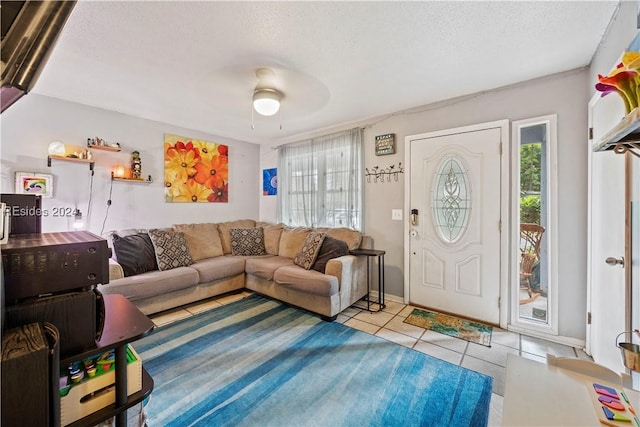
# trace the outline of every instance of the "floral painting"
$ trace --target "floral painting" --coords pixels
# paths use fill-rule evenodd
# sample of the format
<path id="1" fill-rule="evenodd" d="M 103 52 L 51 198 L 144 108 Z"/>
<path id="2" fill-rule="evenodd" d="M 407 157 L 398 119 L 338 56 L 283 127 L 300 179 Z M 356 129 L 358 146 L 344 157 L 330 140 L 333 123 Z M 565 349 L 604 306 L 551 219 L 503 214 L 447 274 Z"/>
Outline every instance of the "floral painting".
<path id="1" fill-rule="evenodd" d="M 164 152 L 165 172 L 165 201 L 170 202 L 217 202 L 224 203 L 228 202 L 228 146 L 220 144 L 173 135 L 165 134 Z"/>
<path id="2" fill-rule="evenodd" d="M 263 169 L 263 195 L 277 195 L 277 168 L 270 169 Z"/>

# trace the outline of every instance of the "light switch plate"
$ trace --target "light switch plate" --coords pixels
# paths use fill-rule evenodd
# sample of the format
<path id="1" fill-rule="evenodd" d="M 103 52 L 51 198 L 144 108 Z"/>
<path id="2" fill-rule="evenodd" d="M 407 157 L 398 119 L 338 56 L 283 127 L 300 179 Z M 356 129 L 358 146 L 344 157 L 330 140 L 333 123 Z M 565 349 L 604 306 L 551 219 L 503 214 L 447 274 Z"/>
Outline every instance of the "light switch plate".
<path id="1" fill-rule="evenodd" d="M 402 220 L 403 216 L 402 213 L 403 213 L 401 209 L 392 209 L 392 220 Z"/>

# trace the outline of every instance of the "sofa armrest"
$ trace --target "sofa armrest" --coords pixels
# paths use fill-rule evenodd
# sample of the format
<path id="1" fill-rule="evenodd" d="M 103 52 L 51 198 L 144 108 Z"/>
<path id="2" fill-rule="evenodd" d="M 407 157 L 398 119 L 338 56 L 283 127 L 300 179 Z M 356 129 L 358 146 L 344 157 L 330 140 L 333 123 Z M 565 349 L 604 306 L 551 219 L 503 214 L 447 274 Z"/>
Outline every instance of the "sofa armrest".
<path id="1" fill-rule="evenodd" d="M 362 256 L 345 255 L 328 261 L 325 270 L 325 274 L 336 276 L 338 279 L 341 304 L 340 310 L 343 310 L 362 298 L 367 294 L 366 271 L 366 257 Z"/>
<path id="2" fill-rule="evenodd" d="M 328 261 L 325 267 L 325 274 L 334 276 L 338 278 L 339 287 L 341 288 L 346 279 L 346 281 L 350 281 L 352 268 L 355 261 L 355 256 L 349 255 L 343 256 L 331 259 Z"/>
<path id="3" fill-rule="evenodd" d="M 109 281 L 113 280 L 120 279 L 124 278 L 124 272 L 120 264 L 112 258 L 109 258 Z"/>

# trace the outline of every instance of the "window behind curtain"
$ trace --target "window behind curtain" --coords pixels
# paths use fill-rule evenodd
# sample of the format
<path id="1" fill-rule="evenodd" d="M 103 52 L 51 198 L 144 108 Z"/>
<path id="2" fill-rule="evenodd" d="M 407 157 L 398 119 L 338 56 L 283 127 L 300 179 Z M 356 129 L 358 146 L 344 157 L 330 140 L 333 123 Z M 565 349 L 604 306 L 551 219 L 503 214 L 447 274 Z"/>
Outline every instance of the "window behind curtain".
<path id="1" fill-rule="evenodd" d="M 362 154 L 362 130 L 357 128 L 281 147 L 278 154 L 278 221 L 293 226 L 322 227 L 346 227 L 362 230 Z"/>

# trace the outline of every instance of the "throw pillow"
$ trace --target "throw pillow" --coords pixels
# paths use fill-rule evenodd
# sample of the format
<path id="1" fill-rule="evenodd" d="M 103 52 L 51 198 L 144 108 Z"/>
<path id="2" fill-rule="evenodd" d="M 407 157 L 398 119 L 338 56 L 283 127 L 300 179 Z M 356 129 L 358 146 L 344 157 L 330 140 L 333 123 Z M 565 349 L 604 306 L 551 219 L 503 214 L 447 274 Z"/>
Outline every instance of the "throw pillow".
<path id="1" fill-rule="evenodd" d="M 322 273 L 325 272 L 327 262 L 332 259 L 349 254 L 348 244 L 342 240 L 331 237 L 327 235 L 324 240 L 314 263 L 311 268 Z"/>
<path id="2" fill-rule="evenodd" d="M 264 233 L 262 227 L 256 227 L 252 228 L 233 228 L 229 230 L 231 239 L 230 243 L 232 256 L 253 256 L 266 255 L 264 240 Z"/>
<path id="3" fill-rule="evenodd" d="M 159 270 L 163 271 L 172 269 L 183 266 L 188 266 L 194 263 L 193 257 L 192 259 L 184 234 L 185 233 L 157 229 L 149 230 L 149 236 L 153 244 L 156 258 Z"/>
<path id="4" fill-rule="evenodd" d="M 256 221 L 249 219 L 244 220 L 238 220 L 226 222 L 218 223 L 218 230 L 221 243 L 224 254 L 232 254 L 231 246 L 231 242 L 230 229 L 235 228 L 251 228 L 256 226 Z"/>
<path id="5" fill-rule="evenodd" d="M 135 234 L 142 233 L 147 233 L 148 230 L 144 229 L 135 229 L 131 229 L 111 230 L 104 234 L 103 236 L 107 241 L 108 246 L 112 251 L 110 258 L 112 258 L 117 261 L 117 254 L 115 253 L 115 249 L 113 245 L 113 236 L 117 234 L 118 236 L 123 237 Z"/>
<path id="6" fill-rule="evenodd" d="M 124 236 L 113 233 L 112 238 L 113 246 L 118 262 L 122 268 L 125 277 L 131 276 L 158 269 L 153 245 L 149 236 L 147 233 L 140 233 Z"/>
<path id="7" fill-rule="evenodd" d="M 293 263 L 308 270 L 313 266 L 327 233 L 314 231 L 308 234 L 304 241 L 302 246 L 296 255 L 293 260 Z"/>

